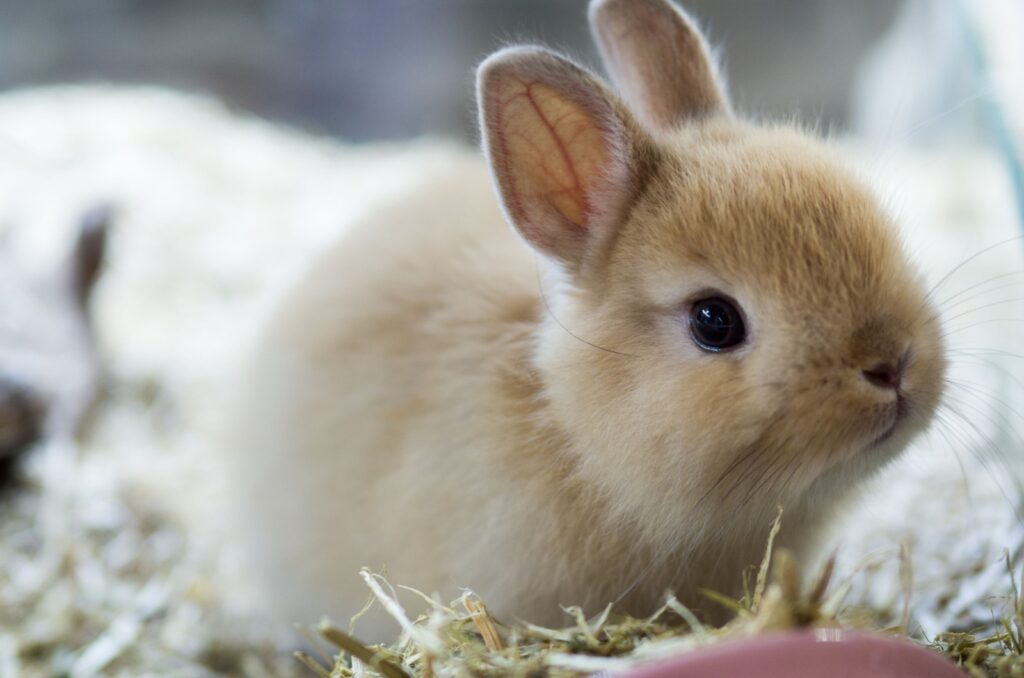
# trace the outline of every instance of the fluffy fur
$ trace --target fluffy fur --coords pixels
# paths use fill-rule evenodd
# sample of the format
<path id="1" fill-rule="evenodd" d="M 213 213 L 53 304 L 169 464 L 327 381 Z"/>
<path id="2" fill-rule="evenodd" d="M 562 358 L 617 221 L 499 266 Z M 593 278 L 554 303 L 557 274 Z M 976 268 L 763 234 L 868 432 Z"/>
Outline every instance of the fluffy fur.
<path id="1" fill-rule="evenodd" d="M 243 390 L 234 448 L 241 532 L 285 621 L 354 614 L 365 599 L 358 568 L 385 569 L 391 579 L 448 597 L 468 585 L 498 613 L 552 625 L 564 619 L 558 604 L 581 604 L 591 613 L 611 602 L 641 615 L 669 588 L 700 609 L 700 587 L 735 594 L 743 569 L 757 561 L 777 506 L 786 508 L 783 542 L 800 549 L 857 482 L 892 459 L 928 421 L 938 401 L 945 363 L 934 312 L 876 200 L 815 141 L 790 128 L 757 128 L 731 118 L 719 86 L 702 89 L 709 98 L 696 108 L 692 96 L 659 98 L 657 117 L 670 125 L 637 122 L 652 119 L 645 96 L 625 103 L 583 69 L 543 49 L 518 48 L 497 54 L 482 65 L 478 84 L 488 165 L 473 156 L 371 218 L 329 249 L 283 299 L 268 322 Z M 744 311 L 749 340 L 730 353 L 706 354 L 688 336 L 688 308 L 711 291 L 733 298 Z M 659 81 L 677 87 L 715 77 L 706 50 L 678 37 L 696 34 L 686 16 L 665 4 L 679 23 L 649 30 L 658 55 L 679 47 L 691 74 Z M 904 369 L 900 395 L 869 382 L 862 372 L 890 362 Z M 596 32 L 613 41 L 623 14 L 596 2 L 591 10 Z M 626 69 L 612 62 L 612 72 L 644 73 L 661 64 Z"/>

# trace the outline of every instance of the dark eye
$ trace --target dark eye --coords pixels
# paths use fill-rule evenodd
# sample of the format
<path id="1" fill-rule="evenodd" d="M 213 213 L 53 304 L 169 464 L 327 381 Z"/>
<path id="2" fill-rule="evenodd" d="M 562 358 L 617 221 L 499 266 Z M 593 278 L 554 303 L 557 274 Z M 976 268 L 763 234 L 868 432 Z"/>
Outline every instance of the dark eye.
<path id="1" fill-rule="evenodd" d="M 689 326 L 691 335 L 696 344 L 705 351 L 718 352 L 734 347 L 745 339 L 746 333 L 741 314 L 733 303 L 719 297 L 711 297 L 696 301 L 690 309 Z"/>

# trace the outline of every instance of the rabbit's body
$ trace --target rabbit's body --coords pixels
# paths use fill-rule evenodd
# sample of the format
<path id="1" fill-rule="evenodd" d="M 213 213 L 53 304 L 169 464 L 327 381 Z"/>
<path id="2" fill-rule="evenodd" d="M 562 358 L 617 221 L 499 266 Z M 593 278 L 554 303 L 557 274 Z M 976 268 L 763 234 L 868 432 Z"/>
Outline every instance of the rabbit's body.
<path id="1" fill-rule="evenodd" d="M 643 127 L 591 75 L 547 52 L 509 49 L 481 67 L 480 95 L 489 161 L 505 213 L 495 203 L 485 162 L 468 158 L 354 229 L 321 257 L 271 317 L 245 390 L 236 458 L 244 530 L 284 617 L 296 621 L 356 613 L 367 596 L 358 568 L 382 569 L 393 581 L 451 597 L 463 586 L 476 590 L 498 614 L 551 625 L 565 620 L 560 603 L 595 612 L 609 603 L 642 615 L 669 589 L 705 612 L 700 587 L 735 594 L 744 568 L 759 561 L 777 506 L 785 506 L 783 543 L 803 546 L 856 481 L 889 461 L 927 423 L 940 392 L 943 361 L 934 315 L 887 219 L 868 194 L 815 143 L 794 130 L 753 128 L 728 116 L 713 78 L 698 83 L 699 100 L 648 100 L 671 87 L 631 93 L 642 109 Z M 597 28 L 616 28 L 616 12 L 670 11 L 688 57 L 707 58 L 690 24 L 663 2 L 594 2 Z M 629 55 L 608 55 L 618 71 L 629 71 Z"/>

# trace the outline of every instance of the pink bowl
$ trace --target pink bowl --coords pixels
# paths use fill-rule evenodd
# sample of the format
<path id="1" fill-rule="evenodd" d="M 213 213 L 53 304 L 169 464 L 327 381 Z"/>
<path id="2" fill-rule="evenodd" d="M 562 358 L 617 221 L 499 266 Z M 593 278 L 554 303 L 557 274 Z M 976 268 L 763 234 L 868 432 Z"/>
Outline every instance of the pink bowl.
<path id="1" fill-rule="evenodd" d="M 623 678 L 851 678 L 964 678 L 965 674 L 946 659 L 935 653 L 909 642 L 883 636 L 836 629 L 816 629 L 766 635 L 717 645 L 669 660 L 638 668 L 624 674 Z"/>

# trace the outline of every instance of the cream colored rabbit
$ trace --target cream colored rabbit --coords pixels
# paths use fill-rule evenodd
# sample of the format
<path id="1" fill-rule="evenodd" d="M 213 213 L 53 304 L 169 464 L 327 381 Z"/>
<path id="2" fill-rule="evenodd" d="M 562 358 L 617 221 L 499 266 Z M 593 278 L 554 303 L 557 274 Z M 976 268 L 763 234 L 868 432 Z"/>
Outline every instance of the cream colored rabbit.
<path id="1" fill-rule="evenodd" d="M 453 598 L 463 586 L 477 591 L 497 615 L 546 624 L 569 622 L 559 605 L 576 604 L 593 613 L 614 600 L 621 610 L 647 614 L 668 588 L 705 613 L 715 613 L 698 588 L 735 593 L 744 567 L 759 561 L 777 505 L 786 507 L 782 543 L 801 549 L 857 483 L 892 460 L 929 421 L 939 397 L 946 362 L 934 312 L 888 220 L 872 196 L 816 141 L 789 127 L 757 127 L 733 118 L 703 39 L 687 16 L 665 0 L 596 0 L 589 15 L 604 58 L 626 104 L 596 76 L 545 48 L 517 47 L 496 52 L 479 67 L 478 96 L 486 160 L 468 156 L 417 192 L 368 219 L 321 256 L 271 316 L 250 371 L 234 447 L 243 535 L 283 620 L 311 622 L 326 614 L 343 620 L 363 606 L 368 594 L 357 573 L 362 565 L 385 571 L 392 581 Z M 393 635 L 386 627 L 357 628 L 371 639 Z"/>

